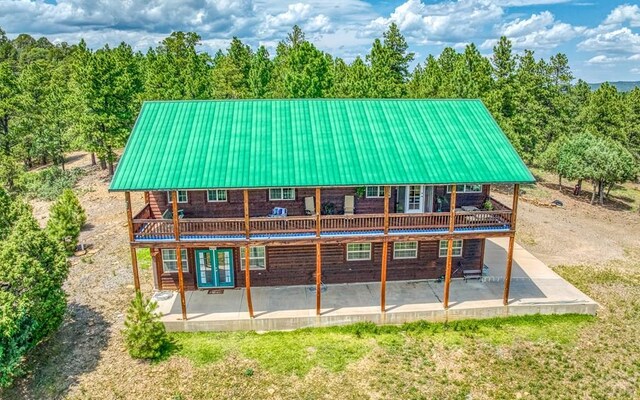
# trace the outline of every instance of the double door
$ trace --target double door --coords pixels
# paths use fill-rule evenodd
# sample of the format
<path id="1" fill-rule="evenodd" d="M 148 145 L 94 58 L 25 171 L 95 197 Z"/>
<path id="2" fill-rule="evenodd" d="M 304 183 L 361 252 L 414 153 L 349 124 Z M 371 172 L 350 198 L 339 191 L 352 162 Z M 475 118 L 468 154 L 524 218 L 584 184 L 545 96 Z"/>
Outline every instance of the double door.
<path id="1" fill-rule="evenodd" d="M 233 257 L 232 249 L 208 249 L 204 250 L 195 250 L 196 271 L 198 287 L 203 288 L 226 287 L 234 287 L 234 280 Z"/>

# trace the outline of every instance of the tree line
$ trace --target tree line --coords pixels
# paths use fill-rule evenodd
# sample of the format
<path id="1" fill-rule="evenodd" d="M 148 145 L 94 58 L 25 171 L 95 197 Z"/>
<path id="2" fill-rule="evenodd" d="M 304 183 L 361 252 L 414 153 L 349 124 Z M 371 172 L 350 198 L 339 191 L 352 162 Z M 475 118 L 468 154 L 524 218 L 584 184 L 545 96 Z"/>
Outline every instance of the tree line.
<path id="1" fill-rule="evenodd" d="M 253 49 L 234 36 L 228 48 L 213 55 L 198 50 L 201 38 L 194 32 L 174 32 L 155 47 L 145 52 L 135 52 L 124 42 L 113 48 L 106 46 L 93 52 L 84 41 L 71 45 L 66 43 L 52 44 L 45 38 L 36 39 L 23 33 L 11 41 L 0 29 L 0 178 L 7 189 L 13 190 L 22 172 L 36 164 L 51 162 L 64 168 L 64 152 L 73 149 L 89 150 L 94 156 L 94 161 L 112 173 L 117 149 L 124 146 L 142 101 L 150 100 L 273 98 L 478 98 L 482 100 L 527 164 L 541 166 L 569 179 L 593 181 L 601 195 L 607 186 L 635 178 L 640 157 L 640 88 L 621 94 L 613 85 L 605 84 L 593 92 L 583 80 L 575 81 L 566 55 L 559 53 L 547 59 L 537 58 L 530 49 L 516 55 L 508 38 L 501 37 L 486 58 L 472 42 L 462 52 L 448 46 L 438 55 L 430 55 L 410 69 L 416 55 L 408 51 L 408 43 L 394 23 L 380 37 L 374 40 L 369 53 L 348 63 L 316 48 L 297 26 L 277 45 L 274 56 L 263 46 Z M 594 161 L 575 149 L 580 146 L 588 145 Z M 605 172 L 597 165 L 617 165 Z"/>

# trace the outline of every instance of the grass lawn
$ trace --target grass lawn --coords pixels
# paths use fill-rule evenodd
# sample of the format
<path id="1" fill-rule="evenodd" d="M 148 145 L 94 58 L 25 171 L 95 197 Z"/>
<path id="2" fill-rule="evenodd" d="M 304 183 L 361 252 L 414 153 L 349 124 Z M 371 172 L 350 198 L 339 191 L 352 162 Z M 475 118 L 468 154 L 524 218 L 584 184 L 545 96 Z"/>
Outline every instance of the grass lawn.
<path id="1" fill-rule="evenodd" d="M 176 333 L 171 335 L 177 346 L 170 359 L 156 363 L 156 367 L 173 369 L 178 364 L 188 369 L 189 384 L 179 384 L 180 374 L 173 373 L 163 386 L 170 389 L 173 379 L 179 389 L 169 393 L 175 398 L 197 398 L 215 396 L 227 398 L 385 398 L 421 399 L 442 398 L 505 399 L 638 398 L 640 377 L 640 277 L 636 274 L 639 264 L 613 263 L 600 267 L 574 266 L 557 268 L 558 272 L 599 301 L 605 307 L 597 317 L 579 315 L 514 317 L 440 324 L 419 322 L 398 326 L 378 326 L 370 324 L 258 334 L 254 332 L 236 332 Z"/>

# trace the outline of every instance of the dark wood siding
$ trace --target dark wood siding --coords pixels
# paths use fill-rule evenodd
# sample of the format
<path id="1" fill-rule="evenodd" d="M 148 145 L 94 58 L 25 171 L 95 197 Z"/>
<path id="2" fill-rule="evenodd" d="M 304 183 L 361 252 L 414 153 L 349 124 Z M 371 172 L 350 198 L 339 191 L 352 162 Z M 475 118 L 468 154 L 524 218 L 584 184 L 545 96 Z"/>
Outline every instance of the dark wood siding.
<path id="1" fill-rule="evenodd" d="M 226 202 L 207 202 L 207 191 L 188 191 L 188 203 L 179 203 L 178 208 L 184 210 L 186 218 L 243 217 L 243 190 L 228 190 Z M 268 190 L 249 190 L 250 212 L 251 217 L 268 216 L 275 206 L 287 208 L 289 216 L 304 215 L 304 198 L 315 196 L 315 188 L 297 188 L 295 192 L 296 200 L 269 201 Z M 322 189 L 321 202 L 334 204 L 337 213 L 342 213 L 344 209 L 344 195 L 355 195 L 355 188 L 333 188 L 331 189 Z M 359 214 L 384 213 L 384 200 L 380 198 L 361 198 L 355 197 L 355 212 Z M 480 206 L 489 194 L 489 185 L 484 185 L 482 193 L 462 193 L 457 196 L 457 207 L 468 205 Z M 165 210 L 171 207 L 167 200 L 167 194 L 163 191 L 149 192 L 150 204 L 153 214 L 156 218 L 160 217 Z M 446 194 L 446 186 L 436 186 L 434 190 L 434 205 L 432 209 L 436 210 L 436 200 L 438 196 L 445 196 L 447 203 L 443 205 L 443 211 L 449 211 L 450 194 Z M 397 190 L 392 190 L 390 202 L 392 211 L 396 202 Z"/>
<path id="2" fill-rule="evenodd" d="M 266 246 L 266 270 L 251 270 L 252 286 L 305 285 L 312 285 L 315 281 L 315 245 L 306 245 L 302 246 Z M 380 274 L 382 250 L 382 243 L 372 243 L 372 259 L 365 261 L 346 261 L 346 244 L 322 245 L 322 282 L 327 283 L 371 282 L 380 280 Z M 439 257 L 439 241 L 419 241 L 418 246 L 418 257 L 414 259 L 394 259 L 393 243 L 389 243 L 387 280 L 437 279 L 445 274 L 446 257 Z M 462 257 L 453 257 L 452 271 L 454 277 L 461 277 L 463 269 L 479 269 L 483 267 L 484 247 L 484 238 L 464 240 Z M 156 264 L 155 271 L 159 285 L 158 290 L 175 290 L 178 286 L 178 273 L 164 273 L 162 269 L 162 258 L 160 250 L 151 250 Z M 194 249 L 190 248 L 188 252 L 189 265 L 185 277 L 185 289 L 191 290 L 196 288 Z M 245 286 L 244 273 L 240 267 L 240 248 L 232 248 L 235 277 L 235 286 L 241 287 Z"/>

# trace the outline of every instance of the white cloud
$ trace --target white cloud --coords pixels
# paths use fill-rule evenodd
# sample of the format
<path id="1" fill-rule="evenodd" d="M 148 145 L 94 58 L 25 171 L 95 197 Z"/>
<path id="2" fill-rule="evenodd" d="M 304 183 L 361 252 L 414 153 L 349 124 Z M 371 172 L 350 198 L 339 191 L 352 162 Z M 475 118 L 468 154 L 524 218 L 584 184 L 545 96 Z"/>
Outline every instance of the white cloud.
<path id="1" fill-rule="evenodd" d="M 640 68 L 634 68 L 630 69 L 630 72 L 634 74 L 640 74 Z"/>
<path id="2" fill-rule="evenodd" d="M 497 0 L 499 1 L 494 1 L 494 3 L 501 6 L 510 7 L 515 7 L 537 5 L 545 5 L 563 3 L 567 3 L 573 0 Z"/>
<path id="3" fill-rule="evenodd" d="M 608 15 L 604 22 L 604 25 L 619 25 L 624 24 L 628 22 L 631 27 L 640 27 L 640 6 L 636 5 L 631 5 L 625 4 L 617 7 Z"/>
<path id="4" fill-rule="evenodd" d="M 512 42 L 514 47 L 520 49 L 552 49 L 575 38 L 585 31 L 584 27 L 578 27 L 556 20 L 553 14 L 547 10 L 540 13 L 531 15 L 527 20 L 519 18 L 498 27 L 498 33 L 508 37 Z M 495 40 L 482 43 L 481 47 L 486 48 L 491 47 L 495 44 Z"/>
<path id="5" fill-rule="evenodd" d="M 640 35 L 633 32 L 630 28 L 625 27 L 608 32 L 597 33 L 578 44 L 578 49 L 585 51 L 604 52 L 608 54 L 640 53 Z"/>
<path id="6" fill-rule="evenodd" d="M 387 27 L 391 22 L 395 22 L 403 33 L 424 43 L 431 42 L 440 42 L 453 43 L 474 38 L 481 34 L 487 25 L 500 19 L 504 12 L 502 8 L 492 2 L 484 0 L 468 0 L 448 1 L 432 4 L 426 4 L 419 0 L 409 0 L 395 8 L 388 18 L 380 17 L 373 20 L 367 27 L 369 34 L 377 35 Z"/>
<path id="7" fill-rule="evenodd" d="M 633 55 L 629 57 L 628 58 L 629 61 L 640 61 L 640 54 L 636 54 L 634 55 Z"/>
<path id="8" fill-rule="evenodd" d="M 331 31 L 332 27 L 329 19 L 326 15 L 313 13 L 313 7 L 309 4 L 299 3 L 289 4 L 287 10 L 284 12 L 273 15 L 270 14 L 266 15 L 265 19 L 258 31 L 259 36 L 264 36 L 269 37 L 278 33 L 282 34 L 289 31 L 293 25 L 299 25 L 305 33 L 312 34 L 320 32 L 326 33 Z"/>
<path id="9" fill-rule="evenodd" d="M 609 57 L 605 55 L 598 55 L 593 57 L 586 62 L 589 64 L 612 64 L 627 60 L 623 57 Z"/>

